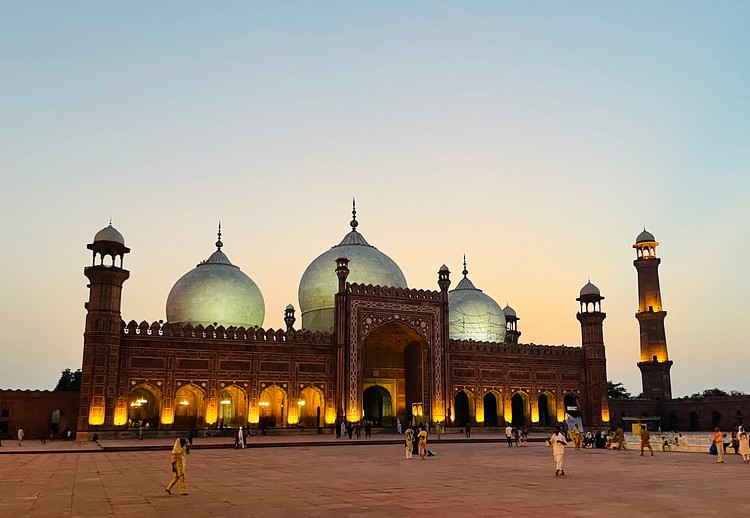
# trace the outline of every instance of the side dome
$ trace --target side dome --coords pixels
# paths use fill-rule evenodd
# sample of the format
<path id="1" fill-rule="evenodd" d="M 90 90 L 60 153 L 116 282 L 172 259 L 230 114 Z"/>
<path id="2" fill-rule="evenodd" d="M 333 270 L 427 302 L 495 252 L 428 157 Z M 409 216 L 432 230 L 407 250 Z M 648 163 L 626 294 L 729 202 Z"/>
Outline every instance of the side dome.
<path id="1" fill-rule="evenodd" d="M 336 259 L 343 257 L 349 259 L 349 269 L 348 282 L 354 283 L 407 288 L 406 278 L 399 267 L 391 258 L 368 243 L 357 229 L 356 210 L 353 210 L 353 218 L 350 224 L 352 229 L 341 242 L 317 257 L 306 269 L 300 281 L 298 293 L 303 329 L 332 332 L 334 325 L 334 305 L 335 295 L 338 290 L 338 279 L 335 273 Z"/>
<path id="2" fill-rule="evenodd" d="M 506 319 L 503 309 L 490 297 L 474 286 L 468 278 L 468 271 L 464 260 L 463 279 L 459 282 L 455 289 L 450 291 L 448 295 L 449 313 L 449 338 L 457 340 L 469 340 L 493 342 L 504 342 L 506 333 Z"/>
<path id="3" fill-rule="evenodd" d="M 118 230 L 114 228 L 111 223 L 107 226 L 95 234 L 93 241 L 95 243 L 104 241 L 108 242 L 112 242 L 120 244 L 124 246 L 125 245 L 125 241 L 123 236 Z"/>
<path id="4" fill-rule="evenodd" d="M 181 277 L 172 288 L 168 296 L 166 306 L 166 316 L 169 323 L 187 324 L 208 326 L 216 323 L 225 327 L 234 326 L 250 327 L 263 325 L 265 310 L 264 299 L 259 289 L 252 279 L 242 272 L 237 266 L 233 265 L 222 251 L 221 230 L 216 244 L 217 250 L 207 259 Z"/>
<path id="5" fill-rule="evenodd" d="M 654 235 L 649 232 L 644 228 L 644 230 L 637 236 L 636 240 L 636 244 L 640 243 L 649 242 L 654 242 L 656 241 Z"/>
<path id="6" fill-rule="evenodd" d="M 517 317 L 517 313 L 516 312 L 513 308 L 508 305 L 507 304 L 505 308 L 503 308 L 503 313 L 507 320 L 507 317 Z"/>

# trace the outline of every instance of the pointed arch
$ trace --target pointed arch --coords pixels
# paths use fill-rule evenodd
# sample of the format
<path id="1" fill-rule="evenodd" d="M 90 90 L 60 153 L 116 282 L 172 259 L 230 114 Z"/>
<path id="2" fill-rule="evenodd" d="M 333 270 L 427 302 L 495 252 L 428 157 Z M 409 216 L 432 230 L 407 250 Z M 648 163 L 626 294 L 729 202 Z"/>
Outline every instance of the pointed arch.
<path id="1" fill-rule="evenodd" d="M 175 394 L 175 406 L 174 427 L 199 428 L 203 426 L 205 417 L 206 397 L 206 391 L 201 387 L 193 383 L 189 383 L 178 388 Z"/>
<path id="2" fill-rule="evenodd" d="M 157 387 L 147 382 L 143 382 L 134 386 L 130 391 L 127 398 L 127 403 L 128 425 L 132 427 L 137 427 L 142 426 L 150 428 L 155 428 L 158 426 L 162 400 L 161 390 Z"/>
<path id="3" fill-rule="evenodd" d="M 284 427 L 286 423 L 288 412 L 288 395 L 286 390 L 276 384 L 272 384 L 264 389 L 261 393 L 259 399 L 260 414 L 259 427 Z"/>

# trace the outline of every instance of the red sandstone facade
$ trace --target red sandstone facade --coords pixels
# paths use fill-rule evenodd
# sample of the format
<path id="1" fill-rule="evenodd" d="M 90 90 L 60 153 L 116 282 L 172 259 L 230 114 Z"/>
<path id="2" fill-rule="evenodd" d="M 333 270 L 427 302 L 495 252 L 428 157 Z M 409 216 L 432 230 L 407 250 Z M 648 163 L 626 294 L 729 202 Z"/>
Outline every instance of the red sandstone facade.
<path id="1" fill-rule="evenodd" d="M 137 426 L 160 429 L 229 426 L 327 426 L 341 419 L 355 422 L 365 418 L 383 426 L 393 425 L 397 419 L 462 425 L 467 422 L 497 426 L 507 423 L 530 426 L 549 425 L 562 421 L 566 412 L 580 415 L 587 427 L 607 427 L 606 371 L 599 295 L 581 302 L 582 347 L 550 346 L 448 340 L 447 318 L 450 271 L 442 268 L 438 275 L 438 291 L 348 284 L 348 261 L 343 257 L 330 266 L 339 278 L 334 334 L 293 330 L 294 315 L 287 314 L 287 331 L 140 322 L 123 323 L 120 313 L 122 287 L 129 274 L 122 266 L 127 247 L 115 241 L 96 241 L 88 246 L 93 252 L 93 265 L 84 269 L 89 283 L 78 427 L 82 441 L 95 432 L 117 431 Z"/>

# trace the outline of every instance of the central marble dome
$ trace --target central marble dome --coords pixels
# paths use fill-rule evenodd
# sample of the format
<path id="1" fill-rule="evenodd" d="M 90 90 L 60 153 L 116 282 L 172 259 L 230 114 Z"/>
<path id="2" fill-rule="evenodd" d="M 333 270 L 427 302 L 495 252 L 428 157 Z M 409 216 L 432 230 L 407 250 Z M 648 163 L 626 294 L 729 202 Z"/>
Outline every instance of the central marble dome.
<path id="1" fill-rule="evenodd" d="M 338 286 L 338 279 L 335 273 L 336 259 L 343 257 L 349 259 L 349 273 L 347 281 L 351 283 L 367 284 L 407 288 L 407 282 L 403 273 L 399 267 L 391 258 L 368 243 L 357 229 L 356 210 L 352 210 L 353 218 L 350 224 L 352 229 L 340 243 L 318 256 L 306 269 L 300 282 L 298 294 L 302 319 L 302 329 L 333 332 L 334 322 L 334 301 Z"/>
<path id="2" fill-rule="evenodd" d="M 458 284 L 455 289 L 450 291 L 448 295 L 449 313 L 449 338 L 457 340 L 469 340 L 493 342 L 504 342 L 506 333 L 506 321 L 504 312 L 494 300 L 479 289 L 468 279 L 468 271 L 464 260 L 463 278 Z"/>
<path id="3" fill-rule="evenodd" d="M 231 263 L 226 255 L 222 252 L 221 231 L 219 231 L 219 238 L 216 244 L 217 250 L 207 259 L 188 272 L 175 283 L 168 296 L 166 306 L 166 314 L 168 323 L 175 323 L 207 326 L 217 324 L 227 327 L 231 326 L 248 328 L 263 325 L 265 310 L 264 299 L 256 284 L 236 266 Z"/>

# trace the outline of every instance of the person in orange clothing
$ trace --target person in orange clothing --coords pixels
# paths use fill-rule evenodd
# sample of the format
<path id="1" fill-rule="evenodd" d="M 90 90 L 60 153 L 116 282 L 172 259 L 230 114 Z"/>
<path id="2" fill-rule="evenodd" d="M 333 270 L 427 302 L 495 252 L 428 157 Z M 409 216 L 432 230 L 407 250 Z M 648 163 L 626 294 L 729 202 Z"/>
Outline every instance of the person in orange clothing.
<path id="1" fill-rule="evenodd" d="M 723 437 L 719 427 L 715 427 L 714 437 L 713 438 L 713 442 L 717 450 L 717 463 L 722 463 L 725 461 L 723 460 L 724 452 Z"/>

